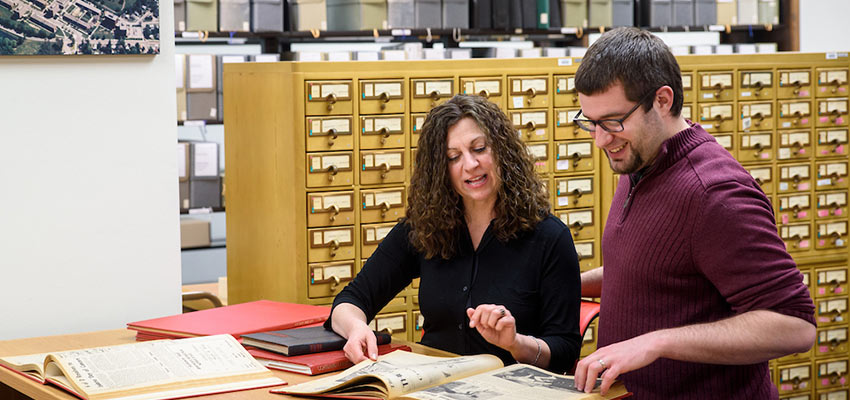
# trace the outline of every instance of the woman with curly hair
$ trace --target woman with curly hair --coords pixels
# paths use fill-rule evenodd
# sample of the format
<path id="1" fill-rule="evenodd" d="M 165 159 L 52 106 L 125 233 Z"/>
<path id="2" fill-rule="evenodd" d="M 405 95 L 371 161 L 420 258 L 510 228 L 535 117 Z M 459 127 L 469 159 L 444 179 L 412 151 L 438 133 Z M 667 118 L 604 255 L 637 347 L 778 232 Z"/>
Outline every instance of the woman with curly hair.
<path id="1" fill-rule="evenodd" d="M 577 256 L 568 228 L 550 213 L 546 194 L 525 147 L 505 114 L 495 105 L 478 96 L 458 95 L 431 111 L 425 120 L 419 141 L 416 163 L 409 190 L 407 216 L 393 228 L 351 283 L 336 297 L 331 317 L 325 326 L 347 338 L 345 353 L 352 362 L 376 358 L 377 348 L 374 334 L 367 324 L 385 305 L 415 278 L 420 278 L 419 303 L 424 320 L 422 344 L 459 354 L 494 354 L 508 364 L 523 362 L 559 372 L 570 370 L 578 356 L 581 340 L 579 333 L 580 282 Z"/>

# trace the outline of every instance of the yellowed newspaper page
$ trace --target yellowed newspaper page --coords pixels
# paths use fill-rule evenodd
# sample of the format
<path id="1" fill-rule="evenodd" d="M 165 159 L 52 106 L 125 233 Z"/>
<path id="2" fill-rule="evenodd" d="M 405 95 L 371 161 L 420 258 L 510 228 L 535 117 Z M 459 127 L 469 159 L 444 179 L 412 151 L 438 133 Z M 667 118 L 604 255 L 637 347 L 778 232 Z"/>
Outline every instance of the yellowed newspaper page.
<path id="1" fill-rule="evenodd" d="M 597 393 L 589 394 L 575 390 L 573 377 L 555 374 L 526 364 L 515 364 L 507 367 L 454 381 L 406 395 L 402 399 L 431 400 L 450 400 L 473 399 L 504 400 L 526 399 L 545 400 L 560 400 L 613 399 L 626 394 L 625 389 L 620 385 L 612 388 L 605 398 Z"/>
<path id="2" fill-rule="evenodd" d="M 159 399 L 179 397 L 191 394 L 210 393 L 256 387 L 280 385 L 285 383 L 258 362 L 229 334 L 185 339 L 154 341 L 52 353 L 47 357 L 50 361 L 45 368 L 46 378 L 62 385 L 69 385 L 89 399 L 111 398 L 144 399 Z"/>
<path id="3" fill-rule="evenodd" d="M 273 392 L 301 394 L 336 393 L 352 394 L 364 392 L 347 388 L 361 384 L 373 386 L 377 383 L 382 383 L 386 390 L 381 397 L 392 398 L 440 384 L 502 367 L 501 359 L 491 355 L 481 355 L 457 357 L 436 357 L 401 351 L 397 351 L 379 357 L 377 361 L 364 361 L 338 374 L 292 386 L 273 390 Z"/>
<path id="4" fill-rule="evenodd" d="M 0 357 L 0 365 L 4 365 L 8 368 L 22 372 L 43 383 L 43 368 L 47 354 L 48 353 L 41 353 L 39 354 L 32 354 Z"/>

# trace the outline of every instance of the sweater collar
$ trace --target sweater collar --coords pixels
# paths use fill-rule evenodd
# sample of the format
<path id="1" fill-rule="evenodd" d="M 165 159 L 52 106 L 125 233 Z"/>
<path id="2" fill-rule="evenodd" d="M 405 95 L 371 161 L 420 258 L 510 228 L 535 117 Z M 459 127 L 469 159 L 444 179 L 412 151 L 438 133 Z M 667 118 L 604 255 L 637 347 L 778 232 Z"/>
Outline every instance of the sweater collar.
<path id="1" fill-rule="evenodd" d="M 680 131 L 663 142 L 655 161 L 648 169 L 644 175 L 654 174 L 665 170 L 687 155 L 691 151 L 703 143 L 710 142 L 716 142 L 713 136 L 707 133 L 699 124 L 688 121 L 690 127 Z"/>

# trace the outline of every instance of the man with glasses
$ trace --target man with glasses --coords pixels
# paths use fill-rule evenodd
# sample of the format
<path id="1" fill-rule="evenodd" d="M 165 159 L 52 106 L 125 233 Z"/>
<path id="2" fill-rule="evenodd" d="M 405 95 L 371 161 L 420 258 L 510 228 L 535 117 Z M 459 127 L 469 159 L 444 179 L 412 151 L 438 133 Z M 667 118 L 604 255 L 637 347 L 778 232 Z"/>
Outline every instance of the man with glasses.
<path id="1" fill-rule="evenodd" d="M 603 267 L 582 274 L 582 296 L 602 298 L 597 351 L 580 361 L 575 372 L 577 388 L 590 391 L 601 374 L 603 394 L 617 378 L 639 399 L 778 399 L 767 361 L 787 354 L 808 351 L 815 338 L 814 307 L 801 275 L 778 235 L 770 203 L 750 174 L 700 126 L 684 119 L 680 113 L 683 104 L 681 75 L 677 62 L 665 44 L 650 33 L 633 28 L 618 28 L 605 33 L 589 48 L 574 78 L 582 109 L 573 121 L 590 133 L 616 173 L 622 174 L 610 210 L 602 241 Z"/>

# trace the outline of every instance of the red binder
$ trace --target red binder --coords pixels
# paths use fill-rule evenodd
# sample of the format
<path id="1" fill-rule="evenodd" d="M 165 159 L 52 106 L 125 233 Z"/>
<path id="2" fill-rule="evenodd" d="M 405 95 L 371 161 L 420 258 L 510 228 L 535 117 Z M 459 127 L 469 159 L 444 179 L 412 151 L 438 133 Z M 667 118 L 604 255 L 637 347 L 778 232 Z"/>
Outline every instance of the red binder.
<path id="1" fill-rule="evenodd" d="M 287 357 L 280 354 L 249 346 L 245 346 L 249 353 L 268 368 L 308 375 L 313 375 L 336 371 L 345 369 L 354 365 L 346 357 L 343 350 L 307 354 Z M 382 355 L 397 350 L 411 351 L 410 347 L 405 345 L 391 344 L 378 345 L 378 354 Z"/>

